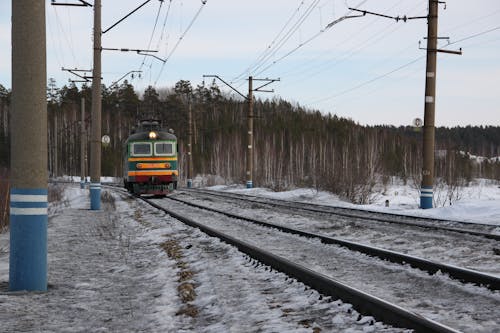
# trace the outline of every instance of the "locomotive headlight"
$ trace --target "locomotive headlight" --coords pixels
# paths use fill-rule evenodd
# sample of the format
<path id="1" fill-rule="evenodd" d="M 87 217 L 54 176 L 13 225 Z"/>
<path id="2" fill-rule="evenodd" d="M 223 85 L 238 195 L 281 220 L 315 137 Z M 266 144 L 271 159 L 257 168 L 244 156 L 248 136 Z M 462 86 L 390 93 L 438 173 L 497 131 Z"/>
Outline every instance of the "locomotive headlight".
<path id="1" fill-rule="evenodd" d="M 165 163 L 164 166 L 165 168 L 169 169 L 171 167 L 170 163 Z"/>
<path id="2" fill-rule="evenodd" d="M 142 169 L 144 167 L 142 163 L 139 163 L 136 165 L 137 169 Z"/>
<path id="3" fill-rule="evenodd" d="M 149 138 L 153 140 L 157 138 L 157 133 L 153 131 L 152 131 L 150 132 L 149 133 Z"/>

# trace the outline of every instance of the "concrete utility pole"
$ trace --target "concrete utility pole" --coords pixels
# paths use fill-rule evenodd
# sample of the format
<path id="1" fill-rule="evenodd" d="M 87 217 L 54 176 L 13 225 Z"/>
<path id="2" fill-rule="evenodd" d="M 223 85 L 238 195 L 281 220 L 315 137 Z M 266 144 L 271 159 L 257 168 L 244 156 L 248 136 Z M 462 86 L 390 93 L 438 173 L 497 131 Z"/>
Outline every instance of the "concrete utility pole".
<path id="1" fill-rule="evenodd" d="M 367 11 L 354 8 L 348 8 L 351 10 L 363 13 L 363 15 L 368 14 L 393 19 L 404 22 L 410 20 L 427 18 L 428 22 L 427 44 L 426 75 L 423 138 L 423 158 L 422 179 L 420 208 L 427 209 L 433 207 L 433 191 L 434 169 L 435 131 L 435 108 L 436 82 L 437 52 L 456 54 L 462 54 L 461 49 L 457 51 L 442 49 L 437 49 L 438 33 L 438 8 L 439 4 L 445 4 L 445 1 L 435 0 L 429 0 L 429 12 L 427 16 L 408 17 L 392 16 Z"/>
<path id="2" fill-rule="evenodd" d="M 47 193 L 47 153 L 46 48 L 45 13 L 45 1 L 20 1 L 12 0 L 12 88 L 11 139 L 11 180 L 10 203 L 10 248 L 9 271 L 9 289 L 13 291 L 23 290 L 34 291 L 47 291 Z"/>
<path id="3" fill-rule="evenodd" d="M 424 122 L 423 131 L 423 159 L 422 178 L 420 206 L 423 209 L 433 208 L 433 190 L 434 168 L 435 127 L 435 106 L 436 84 L 436 71 L 438 18 L 438 1 L 434 0 L 429 0 L 428 30 L 427 39 L 426 81 L 425 90 Z"/>
<path id="4" fill-rule="evenodd" d="M 81 148 L 81 154 L 80 167 L 81 175 L 80 188 L 82 189 L 84 188 L 85 180 L 85 149 L 86 145 L 85 126 L 85 99 L 83 96 L 81 99 L 81 134 L 80 138 L 81 144 L 80 150 Z"/>
<path id="5" fill-rule="evenodd" d="M 101 55 L 102 51 L 101 42 L 101 0 L 94 0 L 94 33 L 93 37 L 94 47 L 93 60 L 92 103 L 91 139 L 90 152 L 90 176 L 91 180 L 90 187 L 91 210 L 100 210 L 101 202 L 100 196 L 101 192 L 101 185 L 100 181 L 101 171 Z"/>
<path id="6" fill-rule="evenodd" d="M 247 125 L 247 158 L 246 173 L 247 177 L 246 186 L 248 188 L 253 188 L 253 117 L 254 119 L 253 110 L 253 92 L 274 92 L 274 90 L 262 90 L 262 88 L 272 83 L 281 80 L 279 79 L 255 79 L 251 76 L 249 76 L 249 84 L 248 95 L 246 96 L 233 87 L 228 83 L 216 75 L 203 75 L 204 78 L 209 77 L 217 78 L 218 79 L 246 100 L 248 104 Z M 266 82 L 257 88 L 253 88 L 253 81 L 263 81 Z"/>
<path id="7" fill-rule="evenodd" d="M 187 184 L 188 189 L 192 187 L 193 168 L 192 147 L 192 136 L 193 132 L 192 127 L 192 108 L 191 103 L 192 102 L 188 101 L 188 154 L 188 167 Z"/>
<path id="8" fill-rule="evenodd" d="M 252 76 L 249 76 L 249 84 L 247 102 L 248 100 L 248 112 L 247 125 L 248 129 L 247 146 L 247 169 L 246 171 L 247 177 L 246 188 L 253 188 L 253 117 L 254 119 L 253 112 L 253 80 Z"/>
<path id="9" fill-rule="evenodd" d="M 58 114 L 56 110 L 54 110 L 54 134 L 53 132 L 54 140 L 54 159 L 53 172 L 53 176 L 55 179 L 58 175 L 58 139 L 59 135 L 58 130 Z"/>

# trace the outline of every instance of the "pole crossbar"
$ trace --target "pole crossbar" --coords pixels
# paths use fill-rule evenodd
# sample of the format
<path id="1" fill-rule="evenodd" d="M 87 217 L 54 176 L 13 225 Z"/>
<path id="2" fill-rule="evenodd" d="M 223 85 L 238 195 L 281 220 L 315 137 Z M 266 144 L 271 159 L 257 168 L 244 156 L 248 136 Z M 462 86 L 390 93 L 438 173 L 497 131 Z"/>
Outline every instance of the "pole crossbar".
<path id="1" fill-rule="evenodd" d="M 354 11 L 363 13 L 362 17 L 363 16 L 367 14 L 373 15 L 396 20 L 396 22 L 402 21 L 405 22 L 408 20 L 421 19 L 426 19 L 429 17 L 427 16 L 421 16 L 409 17 L 405 15 L 401 17 L 399 16 L 392 16 L 384 14 L 377 13 L 365 10 L 362 10 L 354 8 L 348 7 L 348 9 Z"/>
<path id="2" fill-rule="evenodd" d="M 92 7 L 92 4 L 89 3 L 83 0 L 77 0 L 81 3 L 57 3 L 56 0 L 52 0 L 51 3 L 51 5 L 56 6 L 73 6 L 88 7 Z"/>

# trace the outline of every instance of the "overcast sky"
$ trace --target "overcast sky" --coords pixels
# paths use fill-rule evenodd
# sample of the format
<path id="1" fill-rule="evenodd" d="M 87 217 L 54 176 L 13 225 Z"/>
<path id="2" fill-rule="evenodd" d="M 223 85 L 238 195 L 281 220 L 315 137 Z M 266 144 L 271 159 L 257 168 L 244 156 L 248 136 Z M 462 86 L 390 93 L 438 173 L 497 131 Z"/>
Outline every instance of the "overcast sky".
<path id="1" fill-rule="evenodd" d="M 424 16 L 427 12 L 427 0 L 251 0 L 207 0 L 204 6 L 201 0 L 152 0 L 132 16 L 102 36 L 103 47 L 159 50 L 155 55 L 167 62 L 129 52 L 103 51 L 103 82 L 108 86 L 129 71 L 142 70 L 141 78 L 126 77 L 140 92 L 150 84 L 158 88 L 170 87 L 180 80 L 190 80 L 194 87 L 202 82 L 204 74 L 216 74 L 247 95 L 247 81 L 249 74 L 256 78 L 281 78 L 270 86 L 274 93 L 255 93 L 260 98 L 281 97 L 309 108 L 353 119 L 361 124 L 410 125 L 415 118 L 423 118 L 425 73 L 425 51 L 418 48 L 420 40 L 424 48 L 427 29 L 426 19 L 404 22 L 371 15 L 343 20 L 327 29 L 328 24 L 346 15 L 355 15 L 347 7 L 354 7 L 391 16 Z M 500 125 L 500 0 L 455 0 L 439 7 L 439 35 L 451 39 L 440 41 L 440 47 L 452 50 L 463 48 L 463 55 L 438 54 L 436 112 L 436 126 Z M 55 79 L 59 87 L 77 78 L 60 68 L 92 69 L 92 8 L 52 6 L 46 0 L 47 34 L 47 76 Z M 0 0 L 0 84 L 11 88 L 11 0 Z M 106 29 L 141 4 L 144 0 L 103 0 L 102 29 Z M 75 0 L 57 0 L 61 2 L 79 2 Z M 218 85 L 225 89 L 224 84 L 219 81 Z"/>

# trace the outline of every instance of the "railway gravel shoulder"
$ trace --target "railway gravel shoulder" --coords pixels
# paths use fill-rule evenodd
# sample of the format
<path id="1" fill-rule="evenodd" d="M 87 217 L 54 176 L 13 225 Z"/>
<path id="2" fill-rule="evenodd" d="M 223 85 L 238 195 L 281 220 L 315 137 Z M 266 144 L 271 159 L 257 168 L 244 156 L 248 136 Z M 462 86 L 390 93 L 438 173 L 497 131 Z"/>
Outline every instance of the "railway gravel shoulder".
<path id="1" fill-rule="evenodd" d="M 255 247 L 265 249 L 294 262 L 301 262 L 311 269 L 318 272 L 346 282 L 352 286 L 388 300 L 392 303 L 401 304 L 406 308 L 467 332 L 490 332 L 500 324 L 494 320 L 497 316 L 496 310 L 500 305 L 500 296 L 496 293 L 489 292 L 483 288 L 468 286 L 452 281 L 446 277 L 439 274 L 433 276 L 405 267 L 385 262 L 378 262 L 374 259 L 333 246 L 295 236 L 282 235 L 278 236 L 261 227 L 250 226 L 245 222 L 235 223 L 234 219 L 228 220 L 220 217 L 210 217 L 210 213 L 205 212 L 195 212 L 169 200 L 168 207 L 190 215 L 193 219 L 202 220 L 207 224 L 235 237 L 244 238 Z M 463 300 L 467 300 L 467 304 L 463 304 Z"/>
<path id="2" fill-rule="evenodd" d="M 292 211 L 285 209 L 269 209 L 251 202 L 245 202 L 240 200 L 227 202 L 221 197 L 198 196 L 196 191 L 190 191 L 184 195 L 182 191 L 174 197 L 205 206 L 217 208 L 250 218 L 256 218 L 263 221 L 327 236 L 353 242 L 360 243 L 427 259 L 436 262 L 444 262 L 448 264 L 486 273 L 500 278 L 500 258 L 498 254 L 500 243 L 494 240 L 481 237 L 467 235 L 444 231 L 436 231 L 408 226 L 385 223 L 369 223 L 365 220 L 334 216 L 324 213 L 301 211 Z"/>
<path id="3" fill-rule="evenodd" d="M 251 202 L 253 203 L 306 211 L 328 213 L 340 216 L 355 218 L 365 218 L 374 221 L 399 224 L 431 229 L 453 231 L 460 233 L 467 233 L 474 235 L 493 239 L 500 240 L 500 227 L 487 224 L 474 223 L 472 224 L 459 221 L 438 219 L 425 217 L 420 217 L 409 215 L 389 213 L 385 213 L 361 209 L 306 203 L 298 201 L 290 201 L 264 197 L 260 197 L 244 194 L 238 194 L 230 192 L 222 192 L 204 189 L 182 189 L 186 192 L 203 193 L 213 196 L 218 196 Z"/>

